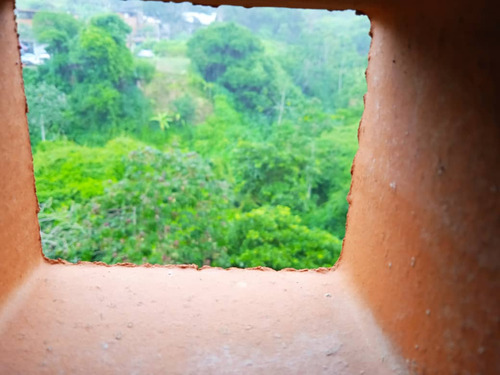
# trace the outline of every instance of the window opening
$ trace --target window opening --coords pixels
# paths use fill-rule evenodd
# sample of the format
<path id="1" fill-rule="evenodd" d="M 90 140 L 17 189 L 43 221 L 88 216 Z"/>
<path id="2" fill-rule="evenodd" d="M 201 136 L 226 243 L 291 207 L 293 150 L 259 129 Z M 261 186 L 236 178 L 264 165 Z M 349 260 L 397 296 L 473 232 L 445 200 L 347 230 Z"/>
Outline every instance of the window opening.
<path id="1" fill-rule="evenodd" d="M 333 266 L 339 255 L 344 234 L 351 165 L 357 146 L 357 129 L 362 112 L 366 82 L 364 77 L 370 40 L 368 19 L 351 12 L 274 8 L 209 7 L 155 2 L 142 2 L 62 0 L 52 3 L 36 0 L 17 1 L 17 18 L 38 198 L 40 203 L 39 219 L 43 249 L 46 257 L 89 261 L 173 264 L 177 263 L 231 267 L 312 268 Z"/>

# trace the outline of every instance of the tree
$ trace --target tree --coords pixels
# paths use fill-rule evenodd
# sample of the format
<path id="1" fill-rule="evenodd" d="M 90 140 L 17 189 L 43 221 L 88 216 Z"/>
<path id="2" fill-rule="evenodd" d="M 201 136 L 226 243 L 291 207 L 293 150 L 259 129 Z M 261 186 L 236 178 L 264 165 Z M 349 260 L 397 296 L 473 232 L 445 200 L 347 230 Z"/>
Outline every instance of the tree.
<path id="1" fill-rule="evenodd" d="M 199 265 L 208 264 L 226 252 L 225 248 L 218 245 L 218 239 L 225 238 L 226 224 L 225 210 L 230 207 L 230 187 L 223 181 L 215 180 L 208 164 L 195 153 L 184 153 L 177 150 L 163 152 L 147 147 L 133 151 L 123 160 L 124 168 L 123 177 L 118 181 L 107 186 L 106 193 L 95 197 L 84 203 L 62 208 L 42 222 L 42 230 L 46 238 L 54 238 L 51 234 L 55 231 L 62 236 L 68 235 L 75 245 L 70 253 L 62 254 L 63 249 L 57 249 L 46 243 L 44 248 L 50 250 L 52 256 L 57 257 L 63 255 L 71 261 L 83 260 L 102 261 L 109 263 L 128 261 L 136 263 L 195 263 Z M 64 218 L 63 228 L 75 228 L 78 224 L 80 230 L 60 231 L 56 221 L 59 216 Z"/>
<path id="2" fill-rule="evenodd" d="M 44 82 L 55 87 L 66 94 L 68 107 L 66 111 L 68 125 L 61 132 L 70 139 L 80 142 L 91 142 L 97 144 L 103 144 L 112 137 L 127 131 L 137 134 L 142 126 L 147 126 L 150 111 L 149 104 L 138 87 L 139 83 L 151 80 L 154 73 L 154 66 L 139 63 L 135 65 L 131 53 L 126 45 L 126 38 L 131 29 L 119 16 L 110 14 L 100 15 L 90 19 L 87 25 L 81 24 L 70 15 L 39 12 L 34 20 L 34 30 L 38 40 L 48 43 L 51 54 L 51 59 L 39 68 L 38 83 Z"/>
<path id="3" fill-rule="evenodd" d="M 170 124 L 176 121 L 180 121 L 180 115 L 176 113 L 172 114 L 167 112 L 160 112 L 155 115 L 155 116 L 151 117 L 151 122 L 156 122 L 162 131 L 164 131 L 169 128 L 170 128 Z"/>
<path id="4" fill-rule="evenodd" d="M 118 15 L 114 14 L 104 14 L 95 16 L 90 20 L 90 25 L 106 31 L 113 39 L 118 45 L 125 46 L 127 36 L 133 29 L 123 21 Z"/>
<path id="5" fill-rule="evenodd" d="M 218 16 L 226 22 L 233 22 L 248 28 L 255 34 L 262 38 L 271 39 L 292 43 L 296 38 L 303 26 L 304 18 L 307 17 L 306 12 L 295 9 L 279 8 L 253 8 L 231 7 L 222 6 L 218 8 L 219 13 Z"/>
<path id="6" fill-rule="evenodd" d="M 107 143 L 105 147 L 91 147 L 78 145 L 69 141 L 52 141 L 38 144 L 33 155 L 38 199 L 42 205 L 50 201 L 52 209 L 56 209 L 61 206 L 69 206 L 73 203 L 83 203 L 94 197 L 104 194 L 105 185 L 122 179 L 125 171 L 124 159 L 130 152 L 145 146 L 141 143 L 128 138 L 117 138 Z"/>
<path id="7" fill-rule="evenodd" d="M 280 88 L 278 87 L 277 75 L 278 66 L 270 59 L 263 58 L 255 61 L 251 66 L 237 65 L 229 66 L 224 74 L 219 78 L 219 83 L 233 94 L 237 101 L 239 108 L 250 113 L 260 113 L 270 117 L 276 110 L 276 105 L 278 101 Z"/>
<path id="8" fill-rule="evenodd" d="M 117 87 L 132 83 L 133 73 L 133 62 L 132 55 L 125 45 L 124 40 L 118 41 L 102 27 L 89 26 L 83 30 L 78 39 L 74 53 L 75 59 L 78 63 L 78 68 L 76 74 L 78 82 L 100 83 L 107 82 Z"/>
<path id="9" fill-rule="evenodd" d="M 333 13 L 308 11 L 308 16 L 303 19 L 308 21 L 302 26 L 301 31 L 292 42 L 289 48 L 281 53 L 280 59 L 285 69 L 293 79 L 294 83 L 302 89 L 303 93 L 310 97 L 317 97 L 322 101 L 324 110 L 333 112 L 337 109 L 356 106 L 362 108 L 363 104 L 360 98 L 366 91 L 366 83 L 364 75 L 367 64 L 367 55 L 370 39 L 368 35 L 369 21 L 366 17 L 358 17 L 352 12 Z"/>
<path id="10" fill-rule="evenodd" d="M 190 72 L 162 78 L 146 60 L 134 61 L 126 42 L 129 28 L 119 17 L 107 14 L 92 18 L 78 17 L 78 28 L 73 30 L 71 16 L 41 18 L 49 30 L 40 32 L 51 47 L 51 60 L 24 72 L 30 107 L 30 130 L 33 139 L 47 138 L 35 146 L 34 160 L 38 194 L 41 204 L 40 222 L 44 249 L 47 255 L 71 260 L 96 260 L 108 262 L 190 263 L 245 267 L 264 265 L 278 269 L 286 267 L 304 268 L 333 265 L 339 254 L 344 233 L 351 165 L 357 146 L 357 126 L 362 110 L 363 76 L 368 45 L 367 23 L 348 11 L 340 16 L 323 11 L 299 11 L 260 9 L 247 16 L 238 10 L 220 12 L 226 20 L 236 20 L 250 28 L 219 22 L 198 31 L 189 41 L 174 40 L 149 46 L 167 57 L 186 61 L 186 53 L 191 58 L 192 68 Z M 172 35 L 181 30 L 181 13 L 157 12 L 158 4 L 109 3 L 120 9 L 143 8 L 178 25 L 178 30 L 170 23 Z M 155 116 L 150 112 L 142 88 L 156 101 Z M 117 138 L 124 133 L 145 140 L 157 148 L 129 139 Z M 30 98 L 31 87 L 40 88 L 47 98 Z M 57 92 L 66 97 L 66 105 L 51 99 Z M 62 115 L 61 120 L 46 121 L 49 115 Z M 50 107 L 58 102 L 63 111 Z M 46 111 L 43 123 L 37 116 Z"/>
<path id="11" fill-rule="evenodd" d="M 240 204 L 246 209 L 268 204 L 273 205 L 285 205 L 296 208 L 304 208 L 306 191 L 303 170 L 305 163 L 304 155 L 299 151 L 279 147 L 271 142 L 256 142 L 240 141 L 234 152 L 234 167 L 236 178 L 236 187 Z"/>
<path id="12" fill-rule="evenodd" d="M 188 57 L 190 57 L 194 67 L 203 77 L 207 82 L 214 82 L 230 92 L 236 99 L 238 108 L 249 113 L 262 113 L 268 116 L 275 111 L 275 106 L 278 102 L 280 97 L 280 91 L 278 83 L 277 64 L 264 53 L 264 48 L 260 40 L 247 29 L 232 23 L 219 23 L 200 30 L 188 41 Z"/>
<path id="13" fill-rule="evenodd" d="M 38 84 L 33 84 L 28 81 L 26 87 L 27 99 L 29 112 L 28 113 L 28 119 L 31 142 L 36 144 L 39 140 L 44 141 L 48 139 L 52 139 L 66 132 L 66 123 L 65 114 L 67 102 L 65 94 L 52 85 L 42 82 Z"/>
<path id="14" fill-rule="evenodd" d="M 341 243 L 339 239 L 324 231 L 316 229 L 311 229 L 301 224 L 301 219 L 297 216 L 292 215 L 289 207 L 279 206 L 265 206 L 243 214 L 236 215 L 228 235 L 229 241 L 228 250 L 229 263 L 234 266 L 245 267 L 265 266 L 277 269 L 289 267 L 302 268 L 331 267 L 340 255 Z"/>
<path id="15" fill-rule="evenodd" d="M 253 65 L 254 59 L 263 53 L 264 49 L 259 39 L 252 35 L 249 30 L 233 23 L 216 23 L 204 29 L 199 30 L 188 42 L 188 57 L 192 60 L 197 71 L 209 82 L 216 82 L 226 71 L 230 66 L 249 66 Z"/>
<path id="16" fill-rule="evenodd" d="M 74 47 L 74 43 L 75 39 L 78 35 L 82 25 L 71 15 L 61 13 L 43 12 L 37 12 L 33 19 L 33 32 L 37 41 L 41 43 L 47 44 L 46 50 L 51 56 L 50 60 L 40 67 L 40 76 L 46 82 L 55 86 L 60 90 L 68 94 L 71 89 L 71 82 L 73 74 L 73 62 L 70 56 L 70 52 Z"/>
<path id="17" fill-rule="evenodd" d="M 39 42 L 48 44 L 47 51 L 51 54 L 55 54 L 68 52 L 70 48 L 71 40 L 78 34 L 81 24 L 72 16 L 68 14 L 40 11 L 42 12 L 37 12 L 33 18 L 33 32 L 36 38 Z"/>

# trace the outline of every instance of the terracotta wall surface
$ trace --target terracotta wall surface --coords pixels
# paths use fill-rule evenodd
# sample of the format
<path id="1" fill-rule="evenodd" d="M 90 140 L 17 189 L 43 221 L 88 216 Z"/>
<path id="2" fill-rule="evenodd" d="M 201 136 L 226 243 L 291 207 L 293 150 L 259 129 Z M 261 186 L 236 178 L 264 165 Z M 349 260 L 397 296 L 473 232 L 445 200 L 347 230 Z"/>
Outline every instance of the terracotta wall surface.
<path id="1" fill-rule="evenodd" d="M 365 308 L 353 294 L 342 272 L 278 272 L 266 270 L 234 270 L 206 269 L 201 271 L 180 268 L 108 267 L 89 265 L 70 266 L 69 265 L 42 265 L 18 292 L 15 298 L 0 315 L 0 374 L 52 374 L 57 373 L 82 374 L 374 374 L 406 374 L 405 364 L 397 355 L 374 321 L 369 309 Z"/>
<path id="2" fill-rule="evenodd" d="M 371 20 L 373 37 L 367 74 L 368 92 L 365 98 L 365 110 L 359 133 L 360 146 L 354 165 L 346 236 L 340 268 L 348 271 L 385 331 L 401 349 L 411 369 L 418 373 L 478 373 L 487 374 L 500 373 L 499 351 L 500 181 L 499 67 L 499 17 L 493 10 L 493 2 L 454 2 L 438 5 L 427 4 L 396 8 Z"/>
<path id="3" fill-rule="evenodd" d="M 37 203 L 34 184 L 31 150 L 29 140 L 26 115 L 26 103 L 24 95 L 16 29 L 12 2 L 1 0 L 0 5 L 0 306 L 4 303 L 10 292 L 18 285 L 24 281 L 32 269 L 42 261 L 38 225 L 36 217 Z"/>
<path id="4" fill-rule="evenodd" d="M 34 192 L 32 166 L 11 1 L 0 1 L 0 225 L 0 373 L 106 372 L 116 368 L 128 372 L 158 372 L 166 368 L 178 373 L 362 373 L 405 373 L 405 368 L 417 374 L 500 374 L 499 348 L 500 190 L 500 116 L 498 107 L 500 18 L 496 1 L 423 1 L 415 2 L 338 0 L 242 1 L 234 4 L 292 6 L 359 9 L 371 17 L 373 38 L 367 75 L 366 107 L 359 133 L 360 147 L 354 163 L 346 237 L 338 269 L 325 272 L 285 272 L 166 268 L 140 268 L 53 264 L 42 261 L 36 216 L 37 204 Z"/>

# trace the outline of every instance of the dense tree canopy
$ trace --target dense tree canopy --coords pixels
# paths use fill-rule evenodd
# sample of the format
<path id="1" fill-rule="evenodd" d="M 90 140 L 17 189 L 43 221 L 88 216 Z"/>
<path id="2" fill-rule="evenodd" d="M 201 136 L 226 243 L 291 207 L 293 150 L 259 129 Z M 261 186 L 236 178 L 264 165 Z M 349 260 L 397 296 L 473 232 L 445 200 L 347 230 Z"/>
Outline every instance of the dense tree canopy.
<path id="1" fill-rule="evenodd" d="M 79 31 L 81 25 L 73 16 L 66 14 L 47 12 L 42 11 L 35 14 L 33 21 L 33 33 L 39 42 L 47 44 L 47 50 L 49 53 L 56 54 L 68 52 L 71 47 L 70 43 L 74 37 Z"/>
<path id="2" fill-rule="evenodd" d="M 150 115 L 148 102 L 137 86 L 137 82 L 152 80 L 152 66 L 142 61 L 136 65 L 131 52 L 126 45 L 126 38 L 131 29 L 121 18 L 113 14 L 100 15 L 90 18 L 88 22 L 79 22 L 72 15 L 58 13 L 38 12 L 33 21 L 33 29 L 39 41 L 47 44 L 47 50 L 51 55 L 51 59 L 38 68 L 38 74 L 30 74 L 26 76 L 27 86 L 34 87 L 47 84 L 66 95 L 64 118 L 59 118 L 59 125 L 52 121 L 55 133 L 81 143 L 88 141 L 101 144 L 121 133 L 120 128 L 133 132 L 137 131 L 138 124 L 146 122 Z M 30 102 L 32 108 L 44 107 L 42 96 L 32 96 Z"/>
<path id="3" fill-rule="evenodd" d="M 271 114 L 280 97 L 279 77 L 280 67 L 270 56 L 266 55 L 262 42 L 247 29 L 241 26 L 231 23 L 217 23 L 200 30 L 189 40 L 187 54 L 196 69 L 206 81 L 217 83 L 233 95 L 240 110 L 267 114 Z"/>
<path id="4" fill-rule="evenodd" d="M 48 257 L 90 261 L 150 263 L 193 263 L 199 265 L 250 267 L 258 266 L 308 268 L 333 265 L 340 253 L 348 205 L 346 199 L 350 184 L 350 169 L 357 146 L 357 127 L 363 108 L 364 72 L 369 44 L 368 21 L 349 12 L 340 14 L 311 10 L 219 8 L 216 21 L 209 26 L 182 22 L 183 11 L 213 12 L 188 5 L 137 4 L 108 1 L 108 6 L 95 3 L 95 12 L 79 0 L 67 6 L 76 15 L 50 11 L 35 0 L 21 0 L 32 3 L 32 9 L 46 9 L 35 14 L 31 32 L 39 44 L 43 43 L 51 57 L 41 65 L 24 68 L 37 189 L 41 210 L 39 216 L 44 251 Z M 149 33 L 134 31 L 113 10 L 130 12 L 137 8 L 169 25 L 169 39 L 145 39 Z M 133 55 L 142 50 L 153 50 L 157 56 L 140 58 Z"/>
<path id="5" fill-rule="evenodd" d="M 195 67 L 202 75 L 205 80 L 209 82 L 217 82 L 226 72 L 230 68 L 238 67 L 249 68 L 260 58 L 264 51 L 261 41 L 257 38 L 247 29 L 232 23 L 219 23 L 201 30 L 192 37 L 188 43 L 188 57 L 192 60 Z"/>
<path id="6" fill-rule="evenodd" d="M 66 95 L 54 86 L 45 82 L 41 82 L 37 85 L 27 80 L 26 89 L 27 100 L 30 103 L 28 116 L 30 124 L 30 138 L 35 142 L 48 140 L 57 138 L 66 131 L 64 126 L 65 122 L 65 113 L 67 102 Z"/>

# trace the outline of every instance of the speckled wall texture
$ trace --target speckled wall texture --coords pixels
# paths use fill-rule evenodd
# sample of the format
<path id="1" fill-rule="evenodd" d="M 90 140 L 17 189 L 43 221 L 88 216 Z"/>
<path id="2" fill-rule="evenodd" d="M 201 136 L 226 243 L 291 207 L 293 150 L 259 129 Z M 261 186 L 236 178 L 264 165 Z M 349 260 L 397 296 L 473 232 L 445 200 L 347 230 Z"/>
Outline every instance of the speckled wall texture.
<path id="1" fill-rule="evenodd" d="M 340 373 L 500 374 L 499 349 L 500 187 L 499 12 L 497 1 L 296 0 L 228 1 L 240 5 L 268 5 L 360 10 L 371 18 L 372 43 L 367 73 L 368 89 L 359 135 L 360 148 L 354 163 L 346 237 L 340 261 L 334 270 L 300 272 L 282 271 L 161 268 L 52 264 L 42 258 L 36 214 L 37 206 L 12 1 L 0 1 L 0 373 L 51 373 L 60 369 L 73 373 L 108 372 L 117 368 L 125 372 L 148 373 L 170 368 L 172 373 Z M 132 334 L 130 323 L 143 329 Z M 235 318 L 244 315 L 246 324 Z"/>

